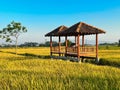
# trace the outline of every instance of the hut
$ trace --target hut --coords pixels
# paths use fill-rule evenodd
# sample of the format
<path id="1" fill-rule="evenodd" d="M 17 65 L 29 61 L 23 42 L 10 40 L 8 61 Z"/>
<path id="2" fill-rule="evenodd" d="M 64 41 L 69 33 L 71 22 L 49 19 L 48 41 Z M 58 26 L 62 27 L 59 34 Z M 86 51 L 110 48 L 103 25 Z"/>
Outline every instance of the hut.
<path id="1" fill-rule="evenodd" d="M 46 34 L 45 36 L 49 36 L 50 38 L 50 53 L 52 57 L 54 53 L 55 54 L 59 54 L 59 56 L 64 55 L 66 57 L 70 56 L 73 57 L 77 57 L 77 60 L 80 60 L 81 57 L 83 61 L 84 58 L 92 58 L 96 59 L 97 62 L 98 60 L 98 34 L 106 33 L 105 32 L 105 31 L 95 27 L 87 24 L 83 22 L 79 22 L 75 24 L 68 28 L 65 26 L 61 26 L 54 30 Z M 86 47 L 84 43 L 85 39 L 84 40 L 85 36 L 86 35 L 95 35 L 95 46 L 90 47 L 92 46 L 87 47 L 89 46 Z M 75 47 L 68 47 L 68 44 L 67 43 L 68 39 L 67 38 L 71 36 L 74 36 L 75 38 Z M 53 37 L 55 36 L 59 37 L 59 41 L 58 39 L 59 42 L 57 47 L 52 47 L 52 37 Z M 64 48 L 62 47 L 61 46 L 61 37 L 65 37 L 65 43 L 66 43 Z M 80 45 L 80 37 L 82 37 L 82 45 Z"/>

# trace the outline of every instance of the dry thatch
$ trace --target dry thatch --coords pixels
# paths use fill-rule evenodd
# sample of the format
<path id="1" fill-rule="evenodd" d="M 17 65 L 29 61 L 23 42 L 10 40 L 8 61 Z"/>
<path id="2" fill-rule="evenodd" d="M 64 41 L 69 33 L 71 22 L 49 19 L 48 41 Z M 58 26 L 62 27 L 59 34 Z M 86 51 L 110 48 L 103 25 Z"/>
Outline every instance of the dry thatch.
<path id="1" fill-rule="evenodd" d="M 46 34 L 45 36 L 58 36 L 60 32 L 66 30 L 67 28 L 67 27 L 63 25 L 61 26 L 60 26 L 52 31 Z"/>
<path id="2" fill-rule="evenodd" d="M 82 22 L 78 22 L 80 23 L 75 24 L 69 28 L 59 33 L 59 36 L 73 36 L 82 35 L 86 35 L 97 34 L 104 33 L 106 32 L 102 30 L 95 27 Z"/>
<path id="3" fill-rule="evenodd" d="M 57 28 L 50 32 L 45 35 L 46 36 L 72 36 L 83 35 L 87 35 L 96 34 L 105 33 L 105 31 L 95 27 L 82 22 L 78 22 L 80 23 L 77 23 L 72 26 L 68 28 L 65 26 L 64 25 Z"/>

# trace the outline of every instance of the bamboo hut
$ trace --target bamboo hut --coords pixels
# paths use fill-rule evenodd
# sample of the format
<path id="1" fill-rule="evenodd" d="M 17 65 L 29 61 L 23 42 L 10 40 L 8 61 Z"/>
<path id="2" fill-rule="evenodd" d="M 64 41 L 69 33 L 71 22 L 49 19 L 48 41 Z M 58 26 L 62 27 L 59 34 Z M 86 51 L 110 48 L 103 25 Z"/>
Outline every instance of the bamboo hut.
<path id="1" fill-rule="evenodd" d="M 79 61 L 81 57 L 83 61 L 84 58 L 95 58 L 97 62 L 98 60 L 98 34 L 106 33 L 105 32 L 105 31 L 101 29 L 95 27 L 87 24 L 83 22 L 79 22 L 75 24 L 68 28 L 65 26 L 61 26 L 50 32 L 45 35 L 45 36 L 49 36 L 50 38 L 50 52 L 51 56 L 54 54 L 59 54 L 59 56 L 64 55 L 65 57 L 69 56 L 73 57 L 77 57 L 77 58 Z M 84 39 L 86 35 L 95 35 L 95 46 L 93 47 L 88 47 L 87 45 L 87 47 L 84 45 L 85 39 Z M 68 39 L 67 38 L 71 36 L 74 36 L 75 38 L 75 47 L 68 47 L 68 42 L 67 44 Z M 58 47 L 52 47 L 52 37 L 53 37 L 55 36 L 59 37 L 59 40 Z M 62 47 L 61 49 L 61 37 L 65 37 L 65 44 L 66 42 L 65 46 L 64 51 Z M 80 45 L 80 37 L 82 37 L 82 45 Z"/>

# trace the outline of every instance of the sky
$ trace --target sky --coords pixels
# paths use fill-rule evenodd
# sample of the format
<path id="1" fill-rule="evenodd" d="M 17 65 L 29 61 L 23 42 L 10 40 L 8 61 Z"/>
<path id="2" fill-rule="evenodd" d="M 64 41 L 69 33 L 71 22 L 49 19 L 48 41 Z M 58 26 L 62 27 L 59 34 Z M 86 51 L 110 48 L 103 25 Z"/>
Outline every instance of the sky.
<path id="1" fill-rule="evenodd" d="M 0 3 L 0 30 L 1 30 L 5 27 L 12 21 L 14 20 L 16 22 L 21 22 L 23 26 L 26 26 L 28 30 L 28 32 L 20 35 L 18 43 L 30 42 L 35 42 L 42 43 L 50 39 L 43 36 L 47 33 L 51 31 L 59 26 L 64 25 L 69 27 L 75 24 L 76 23 L 81 22 L 81 21 L 104 30 L 106 31 L 106 34 L 103 34 L 99 35 L 99 41 L 102 42 L 118 42 L 118 41 L 120 38 L 120 0 L 2 0 Z M 0 43 L 4 44 L 4 40 L 0 40 Z M 89 38 L 92 40 L 94 40 L 94 38 Z M 90 36 L 93 37 L 95 36 Z M 88 39 L 87 37 L 86 40 Z"/>

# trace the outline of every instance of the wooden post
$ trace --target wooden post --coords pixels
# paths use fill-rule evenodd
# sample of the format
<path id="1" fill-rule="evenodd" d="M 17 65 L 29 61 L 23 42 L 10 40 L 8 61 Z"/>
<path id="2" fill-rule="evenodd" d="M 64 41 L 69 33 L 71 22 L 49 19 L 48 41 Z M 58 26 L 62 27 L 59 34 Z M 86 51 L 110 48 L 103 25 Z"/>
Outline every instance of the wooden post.
<path id="1" fill-rule="evenodd" d="M 96 34 L 96 62 L 98 63 L 99 62 L 98 57 L 98 34 Z"/>
<path id="2" fill-rule="evenodd" d="M 67 40 L 67 36 L 65 36 L 65 54 L 67 54 L 67 49 L 68 45 Z"/>
<path id="3" fill-rule="evenodd" d="M 84 45 L 84 35 L 82 35 L 82 52 L 86 51 L 85 50 Z M 83 56 L 81 62 L 85 61 L 84 60 Z"/>
<path id="4" fill-rule="evenodd" d="M 60 51 L 61 53 L 61 39 L 59 35 L 59 56 L 61 56 Z"/>
<path id="5" fill-rule="evenodd" d="M 77 45 L 77 36 L 75 36 L 75 48 Z"/>
<path id="6" fill-rule="evenodd" d="M 77 53 L 77 36 L 75 36 L 75 53 Z"/>
<path id="7" fill-rule="evenodd" d="M 50 36 L 50 55 L 52 58 L 52 36 Z"/>
<path id="8" fill-rule="evenodd" d="M 77 38 L 77 54 L 79 60 L 80 58 L 80 35 L 78 35 Z"/>
<path id="9" fill-rule="evenodd" d="M 82 52 L 84 52 L 84 35 L 82 35 Z"/>

